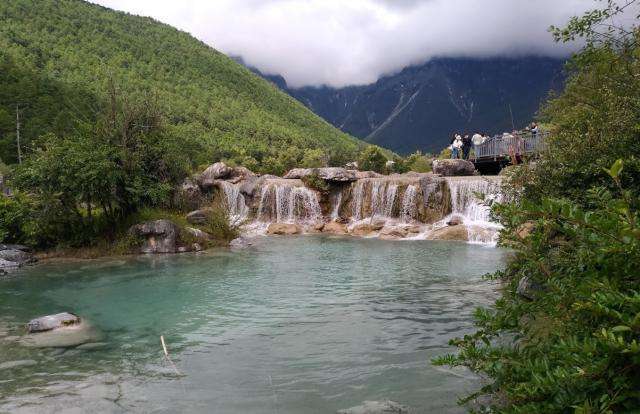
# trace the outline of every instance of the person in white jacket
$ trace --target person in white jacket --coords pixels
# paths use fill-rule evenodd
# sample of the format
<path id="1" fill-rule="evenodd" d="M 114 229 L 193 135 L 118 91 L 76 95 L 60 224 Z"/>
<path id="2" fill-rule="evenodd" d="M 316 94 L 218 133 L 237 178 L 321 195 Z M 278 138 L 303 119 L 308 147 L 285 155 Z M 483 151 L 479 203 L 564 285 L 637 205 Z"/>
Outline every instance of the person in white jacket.
<path id="1" fill-rule="evenodd" d="M 460 155 L 460 151 L 463 145 L 462 138 L 460 135 L 456 135 L 456 136 L 451 146 L 452 148 L 452 153 L 451 158 L 454 159 L 458 159 Z"/>

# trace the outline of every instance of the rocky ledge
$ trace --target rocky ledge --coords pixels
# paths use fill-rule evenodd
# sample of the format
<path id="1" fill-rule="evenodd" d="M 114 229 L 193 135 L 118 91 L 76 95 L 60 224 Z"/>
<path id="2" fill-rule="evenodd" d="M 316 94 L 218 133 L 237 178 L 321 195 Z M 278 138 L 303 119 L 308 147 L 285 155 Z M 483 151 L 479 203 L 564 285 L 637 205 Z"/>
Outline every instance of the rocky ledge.
<path id="1" fill-rule="evenodd" d="M 24 265 L 36 262 L 36 259 L 29 247 L 23 245 L 11 244 L 0 244 L 0 275 L 5 274 L 10 271 L 18 268 Z"/>

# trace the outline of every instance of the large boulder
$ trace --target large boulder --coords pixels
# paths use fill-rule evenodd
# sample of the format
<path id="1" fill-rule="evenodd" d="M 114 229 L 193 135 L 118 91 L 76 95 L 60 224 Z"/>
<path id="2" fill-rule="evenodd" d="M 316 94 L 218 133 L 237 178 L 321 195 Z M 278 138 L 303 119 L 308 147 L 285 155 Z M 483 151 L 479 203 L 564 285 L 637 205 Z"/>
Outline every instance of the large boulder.
<path id="1" fill-rule="evenodd" d="M 216 162 L 205 169 L 197 178 L 198 183 L 201 187 L 205 188 L 209 188 L 214 186 L 215 180 L 225 179 L 231 176 L 233 169 L 222 162 Z"/>
<path id="2" fill-rule="evenodd" d="M 337 222 L 333 221 L 335 222 L 330 222 L 325 224 L 322 228 L 322 232 L 327 233 L 340 235 L 349 233 L 348 232 L 347 227 L 345 224 Z"/>
<path id="3" fill-rule="evenodd" d="M 453 225 L 437 229 L 428 234 L 427 239 L 432 240 L 447 240 L 466 241 L 470 240 L 469 239 L 468 231 L 465 225 Z"/>
<path id="4" fill-rule="evenodd" d="M 384 226 L 385 222 L 381 220 L 377 220 L 368 222 L 359 223 L 353 226 L 350 230 L 351 234 L 355 236 L 368 236 L 376 232 L 381 230 Z"/>
<path id="5" fill-rule="evenodd" d="M 59 314 L 48 315 L 33 319 L 27 323 L 27 331 L 30 333 L 41 332 L 79 324 L 82 320 L 76 315 L 68 312 L 58 313 Z"/>
<path id="6" fill-rule="evenodd" d="M 401 227 L 385 226 L 380 232 L 380 238 L 386 240 L 394 240 L 403 238 L 407 237 L 408 233 L 407 229 Z"/>
<path id="7" fill-rule="evenodd" d="M 295 168 L 289 171 L 283 178 L 288 179 L 301 179 L 310 175 L 317 175 L 324 180 L 330 182 L 348 182 L 355 181 L 358 179 L 355 171 L 339 167 L 325 167 L 323 168 Z"/>
<path id="8" fill-rule="evenodd" d="M 472 162 L 466 160 L 458 159 L 438 159 L 433 161 L 432 169 L 434 173 L 443 176 L 469 176 L 475 174 L 475 168 Z"/>
<path id="9" fill-rule="evenodd" d="M 267 229 L 267 234 L 274 235 L 293 235 L 301 233 L 302 229 L 297 224 L 289 223 L 271 223 Z"/>
<path id="10" fill-rule="evenodd" d="M 26 264 L 32 263 L 36 261 L 36 259 L 33 254 L 28 251 L 24 250 L 20 250 L 15 248 L 9 248 L 0 250 L 0 268 L 10 268 L 19 267 Z M 17 246 L 20 247 L 25 247 L 23 246 Z"/>
<path id="11" fill-rule="evenodd" d="M 141 253 L 173 253 L 177 252 L 177 245 L 180 229 L 176 224 L 169 220 L 161 219 L 132 226 L 129 231 L 133 236 L 143 237 L 143 243 L 140 249 Z"/>
<path id="12" fill-rule="evenodd" d="M 394 401 L 387 400 L 385 401 L 364 401 L 361 405 L 337 411 L 337 414 L 407 414 L 410 412 L 408 408 Z"/>
<path id="13" fill-rule="evenodd" d="M 227 179 L 230 183 L 235 184 L 244 181 L 257 177 L 257 175 L 253 172 L 247 168 L 242 166 L 232 168 L 231 173 Z"/>

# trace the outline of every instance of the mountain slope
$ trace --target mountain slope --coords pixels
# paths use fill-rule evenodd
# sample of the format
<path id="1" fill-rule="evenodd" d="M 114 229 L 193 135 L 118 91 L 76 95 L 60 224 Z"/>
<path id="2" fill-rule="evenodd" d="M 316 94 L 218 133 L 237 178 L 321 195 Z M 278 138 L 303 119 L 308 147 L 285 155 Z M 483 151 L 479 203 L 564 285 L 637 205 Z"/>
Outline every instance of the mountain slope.
<path id="1" fill-rule="evenodd" d="M 497 133 L 512 129 L 510 106 L 515 126 L 520 127 L 531 121 L 540 105 L 551 89 L 559 89 L 562 84 L 563 60 L 548 58 L 529 57 L 481 59 L 451 58 L 434 59 L 422 65 L 407 68 L 395 75 L 384 77 L 371 85 L 338 89 L 308 87 L 290 90 L 281 76 L 268 76 L 270 80 L 299 100 L 315 112 L 342 130 L 367 141 L 405 154 L 419 149 L 425 151 L 438 151 L 447 144 L 453 133 L 484 131 L 490 133 Z"/>
<path id="2" fill-rule="evenodd" d="M 152 19 L 122 13 L 78 0 L 11 0 L 0 2 L 0 141 L 0 158 L 6 161 L 16 161 L 15 112 L 18 105 L 22 118 L 22 139 L 25 146 L 38 137 L 49 132 L 61 135 L 72 133 L 78 120 L 92 119 L 112 82 L 127 96 L 154 95 L 173 127 L 182 134 L 197 137 L 207 144 L 202 163 L 217 158 L 250 159 L 259 163 L 269 162 L 291 149 L 320 148 L 327 154 L 338 160 L 352 157 L 362 143 L 335 128 L 308 110 L 301 104 L 237 63 L 189 35 Z"/>

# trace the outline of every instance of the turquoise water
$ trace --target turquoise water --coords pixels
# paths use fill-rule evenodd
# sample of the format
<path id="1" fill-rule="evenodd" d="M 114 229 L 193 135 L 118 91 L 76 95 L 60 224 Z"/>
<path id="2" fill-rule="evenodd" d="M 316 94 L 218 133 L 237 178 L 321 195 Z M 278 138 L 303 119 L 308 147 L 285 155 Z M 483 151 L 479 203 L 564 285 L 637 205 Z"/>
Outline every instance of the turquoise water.
<path id="1" fill-rule="evenodd" d="M 237 251 L 220 250 L 196 254 L 50 263 L 27 268 L 15 275 L 0 279 L 0 412 L 76 412 L 327 413 L 360 404 L 364 400 L 392 399 L 426 413 L 462 413 L 455 400 L 478 385 L 478 378 L 466 371 L 431 367 L 429 359 L 450 351 L 448 340 L 472 330 L 471 314 L 475 307 L 492 302 L 497 286 L 480 278 L 503 265 L 505 253 L 499 249 L 458 243 L 423 241 L 392 242 L 376 240 L 304 236 L 291 238 L 260 238 L 252 248 Z M 92 349 L 42 349 L 23 347 L 18 341 L 29 318 L 70 310 L 88 319 L 102 334 L 102 346 Z M 175 370 L 164 357 L 159 335 L 164 335 Z"/>

